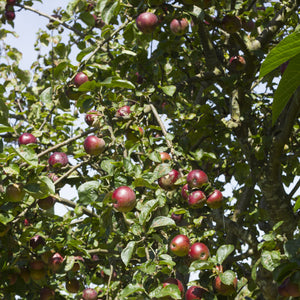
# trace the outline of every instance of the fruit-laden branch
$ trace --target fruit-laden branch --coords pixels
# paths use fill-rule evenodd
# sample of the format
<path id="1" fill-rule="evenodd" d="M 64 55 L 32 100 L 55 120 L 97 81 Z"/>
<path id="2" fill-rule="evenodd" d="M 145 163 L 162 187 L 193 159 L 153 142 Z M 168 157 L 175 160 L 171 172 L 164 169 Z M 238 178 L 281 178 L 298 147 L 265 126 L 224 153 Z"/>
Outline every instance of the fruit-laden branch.
<path id="1" fill-rule="evenodd" d="M 286 21 L 290 16 L 293 12 L 296 12 L 299 6 L 299 0 L 292 0 L 294 1 L 289 1 L 291 2 L 289 6 L 285 5 L 275 16 L 264 29 L 262 32 L 255 41 L 252 42 L 250 46 L 250 50 L 255 50 L 264 49 L 275 36 L 280 29 L 284 26 Z"/>
<path id="2" fill-rule="evenodd" d="M 59 197 L 55 197 L 55 198 L 57 201 L 58 202 L 72 208 L 74 208 L 76 207 L 76 203 L 73 202 L 67 199 Z M 80 207 L 83 213 L 90 217 L 95 217 L 99 219 L 100 217 L 96 214 L 93 212 L 82 206 Z"/>
<path id="3" fill-rule="evenodd" d="M 42 152 L 37 155 L 38 157 L 39 158 L 55 150 L 76 140 L 89 134 L 93 132 L 99 129 L 97 128 L 92 128 L 74 137 L 68 139 L 63 142 L 60 143 L 54 146 L 49 148 Z"/>

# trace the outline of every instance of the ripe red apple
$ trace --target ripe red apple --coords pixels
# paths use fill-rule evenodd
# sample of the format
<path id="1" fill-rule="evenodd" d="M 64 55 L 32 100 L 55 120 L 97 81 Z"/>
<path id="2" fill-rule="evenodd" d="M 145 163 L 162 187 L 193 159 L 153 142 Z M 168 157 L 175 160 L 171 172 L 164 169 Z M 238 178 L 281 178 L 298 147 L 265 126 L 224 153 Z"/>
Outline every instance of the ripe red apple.
<path id="1" fill-rule="evenodd" d="M 160 152 L 161 161 L 163 162 L 163 163 L 167 161 L 171 161 L 171 156 L 166 152 Z"/>
<path id="2" fill-rule="evenodd" d="M 48 175 L 48 179 L 49 178 L 54 182 L 58 180 L 60 178 L 54 173 L 49 173 Z"/>
<path id="3" fill-rule="evenodd" d="M 206 290 L 198 286 L 190 286 L 187 291 L 185 295 L 185 300 L 201 300 L 206 291 Z"/>
<path id="4" fill-rule="evenodd" d="M 188 184 L 185 184 L 182 188 L 181 190 L 181 194 L 183 198 L 183 199 L 188 200 L 189 194 L 189 189 Z"/>
<path id="5" fill-rule="evenodd" d="M 56 168 L 60 168 L 66 166 L 68 163 L 68 158 L 66 154 L 62 152 L 54 152 L 49 158 L 48 162 L 50 166 L 51 167 Z"/>
<path id="6" fill-rule="evenodd" d="M 116 115 L 118 117 L 125 117 L 131 114 L 130 106 L 126 106 L 128 105 L 124 106 L 118 109 Z"/>
<path id="7" fill-rule="evenodd" d="M 181 222 L 183 218 L 183 215 L 181 214 L 177 214 L 173 213 L 172 212 L 171 217 L 175 222 L 177 224 Z"/>
<path id="8" fill-rule="evenodd" d="M 5 16 L 8 21 L 11 21 L 15 19 L 15 12 L 12 10 L 6 10 L 5 12 Z"/>
<path id="9" fill-rule="evenodd" d="M 54 300 L 55 298 L 55 291 L 53 289 L 46 287 L 45 287 L 40 290 L 40 300 Z"/>
<path id="10" fill-rule="evenodd" d="M 300 289 L 298 284 L 293 282 L 292 283 L 289 276 L 288 278 L 286 278 L 278 288 L 278 291 L 279 295 L 286 297 L 299 297 L 300 295 Z"/>
<path id="11" fill-rule="evenodd" d="M 177 170 L 173 169 L 167 174 L 158 179 L 158 182 L 159 186 L 165 190 L 170 191 L 175 189 L 176 188 L 175 183 L 179 178 L 180 176 L 179 172 Z"/>
<path id="12" fill-rule="evenodd" d="M 166 279 L 163 283 L 163 287 L 165 287 L 171 284 L 177 285 L 181 293 L 182 299 L 184 295 L 184 287 L 181 281 L 175 278 L 170 278 Z M 162 298 L 160 298 L 166 300 L 173 299 L 172 297 L 167 296 Z"/>
<path id="13" fill-rule="evenodd" d="M 41 245 L 45 245 L 45 240 L 42 236 L 38 235 L 33 236 L 30 240 L 30 244 L 31 248 L 36 249 L 37 247 Z"/>
<path id="14" fill-rule="evenodd" d="M 190 247 L 189 252 L 189 257 L 193 260 L 207 260 L 210 255 L 209 249 L 208 248 L 205 244 L 200 242 L 196 242 Z"/>
<path id="15" fill-rule="evenodd" d="M 134 192 L 130 187 L 126 186 L 122 186 L 113 191 L 112 200 L 114 202 L 114 206 L 118 211 L 123 212 L 128 212 L 132 210 L 135 207 L 136 203 L 136 196 Z"/>
<path id="16" fill-rule="evenodd" d="M 30 221 L 29 220 L 25 218 L 24 221 L 24 226 L 30 226 Z"/>
<path id="17" fill-rule="evenodd" d="M 88 112 L 85 117 L 85 121 L 87 125 L 92 126 L 93 126 L 96 121 L 97 121 L 99 114 L 96 110 L 92 110 Z"/>
<path id="18" fill-rule="evenodd" d="M 231 34 L 232 34 L 240 30 L 242 26 L 242 24 L 240 18 L 236 16 L 232 15 L 225 15 L 223 19 L 222 20 L 222 28 L 227 32 Z"/>
<path id="19" fill-rule="evenodd" d="M 208 182 L 208 178 L 205 172 L 201 171 L 203 170 L 195 169 L 197 170 L 192 170 L 192 171 L 188 173 L 187 177 L 186 181 L 187 180 L 188 187 L 192 189 L 195 188 L 199 188 L 203 185 Z"/>
<path id="20" fill-rule="evenodd" d="M 83 291 L 83 295 L 82 295 L 84 300 L 97 300 L 97 298 L 98 294 L 96 290 L 92 288 L 87 288 Z"/>
<path id="21" fill-rule="evenodd" d="M 92 14 L 93 17 L 95 21 L 95 26 L 96 28 L 100 28 L 100 29 L 106 25 L 104 21 L 102 20 L 101 16 L 98 16 L 94 14 Z"/>
<path id="22" fill-rule="evenodd" d="M 37 140 L 35 136 L 30 133 L 25 133 L 21 134 L 21 135 L 18 140 L 18 144 L 21 145 L 25 145 L 33 143 L 37 143 Z"/>
<path id="23" fill-rule="evenodd" d="M 255 28 L 255 23 L 252 19 L 246 20 L 247 19 L 242 19 L 242 26 L 245 31 L 252 32 Z"/>
<path id="24" fill-rule="evenodd" d="M 80 288 L 80 281 L 78 279 L 74 278 L 73 279 L 67 280 L 66 283 L 66 290 L 70 293 L 78 293 L 78 292 Z"/>
<path id="25" fill-rule="evenodd" d="M 229 70 L 235 72 L 239 72 L 244 70 L 246 66 L 246 62 L 244 58 L 241 56 L 234 56 L 230 58 L 228 66 L 229 66 Z"/>
<path id="26" fill-rule="evenodd" d="M 146 33 L 152 33 L 155 29 L 158 23 L 158 19 L 156 15 L 150 12 L 144 12 L 139 15 L 136 20 L 136 25 L 141 32 Z"/>
<path id="27" fill-rule="evenodd" d="M 41 199 L 39 199 L 37 203 L 38 203 L 38 205 L 41 209 L 46 210 L 51 209 L 54 205 L 56 201 L 56 199 L 52 196 L 48 196 L 48 197 Z"/>
<path id="28" fill-rule="evenodd" d="M 177 19 L 173 19 L 170 24 L 170 29 L 173 34 L 180 36 L 185 34 L 188 30 L 189 25 L 188 21 L 184 18 L 183 18 L 179 20 Z"/>
<path id="29" fill-rule="evenodd" d="M 215 189 L 208 197 L 206 201 L 207 204 L 210 208 L 215 209 L 220 208 L 222 205 L 223 196 L 221 192 L 219 190 Z"/>
<path id="30" fill-rule="evenodd" d="M 206 197 L 204 192 L 200 190 L 195 190 L 191 192 L 188 197 L 188 205 L 192 208 L 201 208 L 205 205 L 206 201 Z"/>
<path id="31" fill-rule="evenodd" d="M 190 246 L 190 242 L 189 238 L 185 235 L 179 234 L 180 235 L 176 235 L 172 240 L 170 244 L 170 249 L 173 254 L 177 256 L 184 256 L 188 255 Z"/>
<path id="32" fill-rule="evenodd" d="M 53 254 L 49 259 L 49 263 L 48 261 L 49 267 L 53 272 L 58 272 L 61 267 L 64 260 L 64 259 L 61 255 L 60 253 L 57 253 Z"/>
<path id="33" fill-rule="evenodd" d="M 25 195 L 25 190 L 24 192 L 23 185 L 20 183 L 12 183 L 14 184 L 9 184 L 6 189 L 6 199 L 10 202 L 20 202 L 24 199 Z"/>
<path id="34" fill-rule="evenodd" d="M 88 76 L 84 73 L 83 72 L 79 72 L 78 75 L 77 73 L 74 79 L 74 83 L 76 87 L 78 87 L 82 85 L 84 83 L 88 81 L 89 81 L 89 80 Z"/>
<path id="35" fill-rule="evenodd" d="M 233 284 L 231 285 L 227 285 L 221 282 L 221 279 L 218 275 L 213 282 L 213 287 L 216 293 L 225 296 L 229 296 L 236 292 L 237 284 L 237 278 L 235 278 Z"/>
<path id="36" fill-rule="evenodd" d="M 104 151 L 105 147 L 105 142 L 102 138 L 98 138 L 97 136 L 92 135 L 87 137 L 86 138 L 84 142 L 84 148 L 86 152 L 87 153 L 91 155 L 98 155 L 102 153 Z"/>

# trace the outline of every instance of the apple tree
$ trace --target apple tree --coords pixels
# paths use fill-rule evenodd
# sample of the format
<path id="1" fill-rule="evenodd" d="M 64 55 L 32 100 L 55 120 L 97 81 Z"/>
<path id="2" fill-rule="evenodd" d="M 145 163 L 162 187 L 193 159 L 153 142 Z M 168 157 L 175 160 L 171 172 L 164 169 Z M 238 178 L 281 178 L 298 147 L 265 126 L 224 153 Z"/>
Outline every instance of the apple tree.
<path id="1" fill-rule="evenodd" d="M 43 0 L 1 0 L 0 5 L 1 21 L 0 156 L 0 299 L 275 299 L 300 296 L 299 177 L 300 48 L 299 1 L 153 0 L 70 0 L 50 15 L 35 9 L 34 4 Z M 49 20 L 48 26 L 38 29 L 36 44 L 31 46 L 36 58 L 29 71 L 18 67 L 22 53 L 7 42 L 6 37 L 14 32 L 14 23 L 20 11 L 38 15 Z M 76 189 L 76 195 L 62 196 L 67 186 Z M 59 204 L 68 208 L 63 215 L 56 210 Z"/>

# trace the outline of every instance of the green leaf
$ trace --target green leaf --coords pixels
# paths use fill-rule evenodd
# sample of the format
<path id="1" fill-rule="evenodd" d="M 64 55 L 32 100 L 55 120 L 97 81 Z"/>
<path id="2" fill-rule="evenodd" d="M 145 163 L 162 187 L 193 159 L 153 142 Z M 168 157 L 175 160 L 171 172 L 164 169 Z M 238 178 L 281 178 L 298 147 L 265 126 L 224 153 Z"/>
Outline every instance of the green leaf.
<path id="1" fill-rule="evenodd" d="M 1 124 L 0 125 L 0 133 L 13 132 L 14 131 L 12 127 Z"/>
<path id="2" fill-rule="evenodd" d="M 170 164 L 162 163 L 164 164 L 159 164 L 154 170 L 152 178 L 152 181 L 154 181 L 165 175 L 169 173 L 172 169 Z"/>
<path id="3" fill-rule="evenodd" d="M 0 223 L 4 224 L 5 225 L 7 224 L 14 219 L 14 217 L 10 212 L 2 211 L 1 209 L 0 214 Z"/>
<path id="4" fill-rule="evenodd" d="M 52 98 L 53 90 L 52 92 L 52 87 L 49 87 L 45 89 L 40 95 L 40 99 L 43 104 L 49 109 L 51 109 L 53 104 Z"/>
<path id="5" fill-rule="evenodd" d="M 0 124 L 4 124 L 2 126 L 3 126 L 7 125 L 7 128 L 11 128 L 8 125 L 9 124 L 8 121 L 8 108 L 4 101 L 0 99 Z M 5 132 L 7 131 L 2 131 L 1 126 L 0 125 L 0 127 L 1 132 Z M 11 131 L 10 129 L 9 131 Z"/>
<path id="6" fill-rule="evenodd" d="M 296 90 L 300 85 L 300 54 L 299 54 L 292 59 L 291 59 L 284 73 L 274 94 L 274 99 L 272 107 L 272 120 L 273 124 L 274 124 L 282 111 Z"/>
<path id="7" fill-rule="evenodd" d="M 286 255 L 290 258 L 296 257 L 300 248 L 300 238 L 293 240 L 291 240 L 287 241 L 284 245 L 284 250 Z"/>
<path id="8" fill-rule="evenodd" d="M 4 172 L 8 175 L 17 175 L 21 172 L 20 171 L 19 165 L 15 164 L 11 163 L 13 164 L 11 164 L 7 167 L 3 167 Z"/>
<path id="9" fill-rule="evenodd" d="M 99 196 L 98 191 L 100 184 L 98 181 L 89 181 L 79 186 L 78 191 L 79 200 L 78 201 L 82 204 L 87 205 L 97 201 Z"/>
<path id="10" fill-rule="evenodd" d="M 278 251 L 263 251 L 261 255 L 261 262 L 264 268 L 272 272 L 274 269 L 280 265 L 281 257 L 280 252 Z"/>
<path id="11" fill-rule="evenodd" d="M 129 284 L 124 288 L 120 294 L 120 298 L 127 297 L 132 294 L 138 292 L 143 292 L 144 290 L 143 286 L 140 284 L 139 283 L 135 284 L 129 283 L 131 284 Z"/>
<path id="12" fill-rule="evenodd" d="M 103 160 L 100 165 L 101 169 L 106 172 L 107 172 L 109 176 L 110 174 L 112 177 L 114 170 L 114 160 L 110 159 L 106 159 L 108 160 Z"/>
<path id="13" fill-rule="evenodd" d="M 150 153 L 149 158 L 151 160 L 158 163 L 161 163 L 162 159 L 161 161 L 161 157 L 160 153 L 159 153 L 155 151 L 154 151 Z"/>
<path id="14" fill-rule="evenodd" d="M 40 176 L 42 177 L 30 179 L 32 180 L 30 182 L 24 186 L 24 190 L 26 190 L 28 194 L 29 194 L 36 199 L 40 199 L 45 198 L 52 194 L 55 194 L 55 188 L 54 184 L 52 180 L 46 176 Z"/>
<path id="15" fill-rule="evenodd" d="M 152 223 L 150 227 L 151 228 L 161 227 L 166 226 L 176 226 L 176 224 L 174 220 L 169 217 L 161 216 L 159 216 L 155 218 Z"/>
<path id="16" fill-rule="evenodd" d="M 136 178 L 132 184 L 134 188 L 139 187 L 146 187 L 151 189 L 155 189 L 155 186 L 151 185 L 151 183 L 149 183 L 146 179 L 140 178 Z"/>
<path id="17" fill-rule="evenodd" d="M 23 145 L 22 147 L 18 148 L 12 148 L 14 152 L 18 154 L 22 160 L 23 160 L 30 165 L 37 167 L 38 165 L 38 159 L 37 155 L 34 150 L 34 149 L 29 146 L 27 146 Z"/>
<path id="18" fill-rule="evenodd" d="M 287 263 L 282 263 L 273 270 L 273 276 L 274 280 L 278 282 L 282 282 L 284 278 L 285 278 L 294 270 L 298 267 L 298 264 L 295 262 L 285 262 Z"/>
<path id="19" fill-rule="evenodd" d="M 194 272 L 200 270 L 211 270 L 216 265 L 211 261 L 204 261 L 198 260 L 193 262 L 192 262 L 189 268 L 190 273 L 191 272 Z"/>
<path id="20" fill-rule="evenodd" d="M 167 95 L 172 97 L 176 91 L 176 86 L 172 85 L 167 86 L 161 87 L 162 91 Z"/>
<path id="21" fill-rule="evenodd" d="M 173 284 L 169 284 L 164 287 L 162 286 L 157 287 L 156 289 L 152 291 L 149 295 L 152 298 L 150 299 L 157 298 L 162 298 L 164 297 L 169 298 L 166 296 L 170 296 L 173 299 L 182 299 L 182 296 L 180 291 L 177 285 Z"/>
<path id="22" fill-rule="evenodd" d="M 299 54 L 300 54 L 300 31 L 298 31 L 291 34 L 282 40 L 277 46 L 273 48 L 267 56 L 265 60 L 262 64 L 259 77 L 261 78 L 279 66 L 283 63 L 295 56 Z"/>
<path id="23" fill-rule="evenodd" d="M 108 25 L 111 19 L 117 11 L 119 7 L 119 1 L 110 1 L 101 12 L 101 17 L 103 21 Z"/>
<path id="24" fill-rule="evenodd" d="M 154 209 L 158 206 L 159 202 L 159 200 L 157 199 L 153 200 L 151 200 L 146 202 L 143 206 L 141 210 L 141 212 L 139 216 L 139 223 L 142 225 L 144 225 L 146 222 L 149 216 Z"/>
<path id="25" fill-rule="evenodd" d="M 216 257 L 218 264 L 222 264 L 225 260 L 234 250 L 234 246 L 232 245 L 223 245 L 217 250 Z"/>
<path id="26" fill-rule="evenodd" d="M 121 258 L 123 262 L 125 265 L 126 266 L 128 265 L 130 261 L 133 254 L 136 243 L 135 241 L 130 241 L 127 245 L 125 249 L 124 248 L 121 254 Z"/>
<path id="27" fill-rule="evenodd" d="M 130 81 L 121 79 L 117 77 L 109 77 L 104 80 L 105 81 L 100 82 L 100 85 L 106 86 L 112 88 L 120 88 L 131 89 L 135 89 L 135 85 L 131 82 Z"/>
<path id="28" fill-rule="evenodd" d="M 229 270 L 225 271 L 224 273 L 220 273 L 219 275 L 222 283 L 226 285 L 232 285 L 236 277 L 236 275 L 233 271 Z"/>
<path id="29" fill-rule="evenodd" d="M 300 196 L 297 196 L 297 199 L 293 209 L 294 209 L 294 213 L 295 212 L 299 209 L 300 209 Z"/>

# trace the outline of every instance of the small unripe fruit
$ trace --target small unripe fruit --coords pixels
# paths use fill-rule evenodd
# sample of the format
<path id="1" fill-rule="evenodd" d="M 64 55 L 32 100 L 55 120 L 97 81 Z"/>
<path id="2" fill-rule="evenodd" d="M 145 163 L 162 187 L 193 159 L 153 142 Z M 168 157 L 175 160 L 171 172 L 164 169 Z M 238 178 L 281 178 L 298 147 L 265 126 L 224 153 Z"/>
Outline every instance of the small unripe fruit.
<path id="1" fill-rule="evenodd" d="M 84 83 L 88 81 L 89 81 L 89 80 L 88 76 L 84 73 L 83 72 L 79 72 L 78 75 L 77 73 L 74 79 L 74 83 L 76 87 L 78 87 L 82 85 Z"/>
<path id="2" fill-rule="evenodd" d="M 227 32 L 230 34 L 232 34 L 240 30 L 242 26 L 242 24 L 240 18 L 236 16 L 232 15 L 225 15 L 222 21 L 222 28 Z"/>
<path id="3" fill-rule="evenodd" d="M 244 58 L 241 56 L 234 56 L 230 58 L 229 63 L 229 67 L 230 71 L 235 72 L 240 72 L 244 70 L 246 66 L 246 62 Z"/>
<path id="4" fill-rule="evenodd" d="M 105 147 L 105 141 L 101 138 L 96 137 L 98 136 L 89 136 L 85 139 L 84 144 L 84 148 L 86 152 L 87 153 L 93 155 L 98 155 L 102 153 L 104 151 Z"/>
<path id="5" fill-rule="evenodd" d="M 188 21 L 184 18 L 180 20 L 176 19 L 173 19 L 170 24 L 170 29 L 173 34 L 180 36 L 185 34 L 188 30 L 189 25 Z"/>
<path id="6" fill-rule="evenodd" d="M 144 12 L 139 15 L 136 20 L 136 24 L 139 30 L 144 33 L 152 33 L 155 29 L 158 23 L 158 19 L 156 15 L 150 12 Z"/>
<path id="7" fill-rule="evenodd" d="M 15 183 L 13 184 L 9 184 L 6 189 L 6 197 L 9 202 L 19 202 L 23 200 L 25 196 L 25 192 L 21 183 Z"/>
<path id="8" fill-rule="evenodd" d="M 166 152 L 160 152 L 161 161 L 163 162 L 170 161 L 171 161 L 171 156 Z"/>
<path id="9" fill-rule="evenodd" d="M 18 144 L 21 145 L 25 145 L 33 143 L 37 143 L 37 140 L 35 136 L 30 133 L 24 133 L 19 137 L 18 142 Z"/>
<path id="10" fill-rule="evenodd" d="M 96 110 L 92 110 L 88 112 L 85 117 L 85 121 L 87 125 L 92 126 L 93 126 L 95 121 L 96 121 L 98 116 L 98 112 Z"/>
<path id="11" fill-rule="evenodd" d="M 56 253 L 52 255 L 49 260 L 49 268 L 54 272 L 58 272 L 61 267 L 64 260 L 64 258 L 58 253 Z"/>
<path id="12" fill-rule="evenodd" d="M 38 203 L 38 205 L 41 209 L 46 210 L 51 209 L 54 205 L 56 201 L 56 199 L 54 197 L 50 196 L 47 197 L 42 199 L 39 199 L 37 203 Z"/>
<path id="13" fill-rule="evenodd" d="M 55 291 L 49 288 L 45 287 L 41 289 L 40 294 L 40 300 L 54 300 L 55 298 Z"/>
<path id="14" fill-rule="evenodd" d="M 73 278 L 73 279 L 68 280 L 66 283 L 66 290 L 70 293 L 78 293 L 78 292 L 80 288 L 80 283 L 78 279 Z"/>

